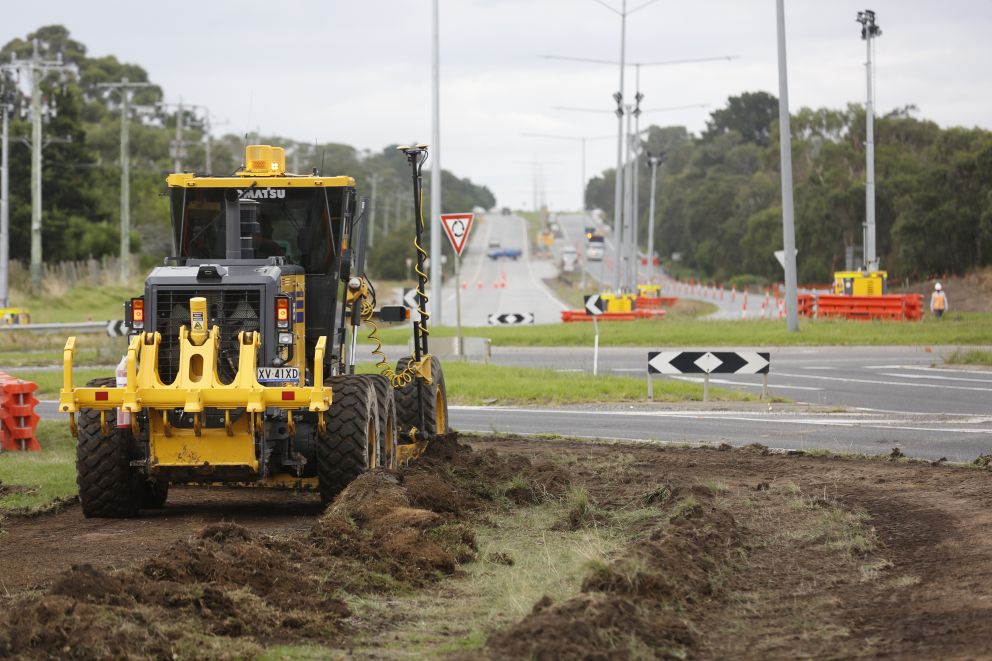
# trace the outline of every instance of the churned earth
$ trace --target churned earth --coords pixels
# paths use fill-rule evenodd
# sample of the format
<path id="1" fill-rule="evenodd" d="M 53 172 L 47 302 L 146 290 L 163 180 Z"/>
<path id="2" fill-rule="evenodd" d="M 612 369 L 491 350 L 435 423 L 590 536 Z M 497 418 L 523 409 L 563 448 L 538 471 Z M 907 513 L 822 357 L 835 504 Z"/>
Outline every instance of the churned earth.
<path id="1" fill-rule="evenodd" d="M 878 459 L 769 454 L 763 446 L 708 448 L 578 442 L 562 438 L 450 437 L 397 473 L 377 472 L 359 479 L 323 511 L 313 495 L 247 489 L 174 488 L 167 508 L 129 520 L 86 520 L 76 505 L 30 518 L 8 517 L 0 535 L 1 656 L 21 658 L 491 658 L 767 658 L 889 656 L 901 658 L 974 658 L 988 655 L 992 629 L 992 475 L 986 468 L 910 462 L 897 455 Z"/>

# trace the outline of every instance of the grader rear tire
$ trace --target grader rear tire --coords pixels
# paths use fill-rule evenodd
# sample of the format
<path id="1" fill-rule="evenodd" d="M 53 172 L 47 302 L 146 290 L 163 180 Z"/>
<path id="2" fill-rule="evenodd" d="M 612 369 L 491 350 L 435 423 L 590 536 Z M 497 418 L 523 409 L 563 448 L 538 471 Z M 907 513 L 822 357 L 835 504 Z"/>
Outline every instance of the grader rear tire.
<path id="1" fill-rule="evenodd" d="M 326 505 L 358 476 L 372 468 L 378 442 L 377 422 L 378 410 L 375 391 L 370 381 L 362 376 L 336 376 L 325 379 L 325 385 L 332 387 L 333 398 L 330 410 L 326 413 L 327 431 L 318 438 L 317 457 L 317 473 L 322 503 Z"/>
<path id="2" fill-rule="evenodd" d="M 79 413 L 76 455 L 77 482 L 83 514 L 88 518 L 123 518 L 136 516 L 140 506 L 137 472 L 130 467 L 130 447 L 133 438 L 130 429 L 120 429 L 116 427 L 116 410 L 105 411 L 105 420 L 109 430 L 105 435 L 102 430 L 100 411 L 93 409 L 81 409 Z M 91 387 L 115 386 L 115 378 L 91 380 L 87 385 Z"/>
<path id="3" fill-rule="evenodd" d="M 418 387 L 424 392 L 424 431 L 431 437 L 449 432 L 447 398 L 443 372 L 439 358 L 431 356 L 433 383 L 429 385 L 417 379 L 402 387 L 395 389 L 397 419 L 400 429 L 408 430 L 412 427 L 421 428 L 418 404 Z M 412 358 L 407 357 L 398 361 L 396 370 L 397 374 L 405 370 Z"/>
<path id="4" fill-rule="evenodd" d="M 366 375 L 365 378 L 370 381 L 376 395 L 378 411 L 378 434 L 379 440 L 377 458 L 377 466 L 389 469 L 397 469 L 397 460 L 396 447 L 398 440 L 398 431 L 394 390 L 389 378 L 383 375 Z"/>

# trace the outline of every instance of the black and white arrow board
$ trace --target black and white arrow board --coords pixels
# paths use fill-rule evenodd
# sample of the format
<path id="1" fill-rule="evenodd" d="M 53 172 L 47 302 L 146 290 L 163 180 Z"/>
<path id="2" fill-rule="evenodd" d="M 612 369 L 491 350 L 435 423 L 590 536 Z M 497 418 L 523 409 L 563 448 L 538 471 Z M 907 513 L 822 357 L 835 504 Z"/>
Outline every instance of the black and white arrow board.
<path id="1" fill-rule="evenodd" d="M 505 314 L 492 314 L 488 315 L 488 325 L 510 325 L 533 324 L 535 320 L 533 313 L 507 313 Z"/>
<path id="2" fill-rule="evenodd" d="M 718 351 L 712 352 L 674 351 L 648 352 L 648 372 L 652 374 L 768 374 L 770 365 L 770 353 L 766 352 L 741 351 L 735 352 Z"/>
<path id="3" fill-rule="evenodd" d="M 124 321 L 122 320 L 112 320 L 107 322 L 106 331 L 109 337 L 121 337 L 127 335 L 129 330 Z"/>
<path id="4" fill-rule="evenodd" d="M 600 294 L 594 294 L 590 295 L 584 296 L 584 308 L 587 313 L 594 316 L 600 316 L 606 309 L 606 302 L 602 299 Z"/>

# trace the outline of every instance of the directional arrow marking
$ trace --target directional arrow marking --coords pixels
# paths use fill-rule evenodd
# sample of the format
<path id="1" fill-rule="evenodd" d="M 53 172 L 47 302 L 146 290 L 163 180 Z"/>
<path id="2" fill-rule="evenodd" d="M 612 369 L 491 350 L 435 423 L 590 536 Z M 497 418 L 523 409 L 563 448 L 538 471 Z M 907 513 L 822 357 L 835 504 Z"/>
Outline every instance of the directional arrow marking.
<path id="1" fill-rule="evenodd" d="M 534 323 L 535 318 L 533 313 L 508 313 L 504 314 L 492 314 L 488 315 L 488 321 L 489 325 L 507 325 L 530 324 Z"/>
<path id="2" fill-rule="evenodd" d="M 584 306 L 587 313 L 596 316 L 601 315 L 603 312 L 601 297 L 598 293 L 584 297 Z"/>
<path id="3" fill-rule="evenodd" d="M 648 352 L 648 369 L 650 373 L 671 374 L 703 374 L 707 373 L 740 374 L 765 374 L 769 372 L 770 362 L 770 354 L 765 352 L 744 351 L 740 352 L 713 352 L 668 351 L 664 352 Z"/>

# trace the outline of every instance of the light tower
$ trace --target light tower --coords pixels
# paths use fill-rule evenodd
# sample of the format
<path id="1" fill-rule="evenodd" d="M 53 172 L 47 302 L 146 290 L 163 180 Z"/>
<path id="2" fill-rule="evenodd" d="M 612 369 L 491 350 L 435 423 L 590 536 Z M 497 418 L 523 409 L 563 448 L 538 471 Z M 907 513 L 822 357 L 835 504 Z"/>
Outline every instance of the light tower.
<path id="1" fill-rule="evenodd" d="M 865 268 L 868 272 L 878 271 L 879 263 L 876 248 L 875 201 L 874 149 L 873 132 L 874 108 L 873 73 L 873 40 L 881 35 L 882 31 L 875 22 L 875 11 L 867 10 L 858 12 L 856 20 L 862 25 L 861 37 L 866 43 L 867 58 L 866 63 L 867 99 L 866 104 L 866 221 L 864 227 L 864 253 L 863 257 Z"/>

